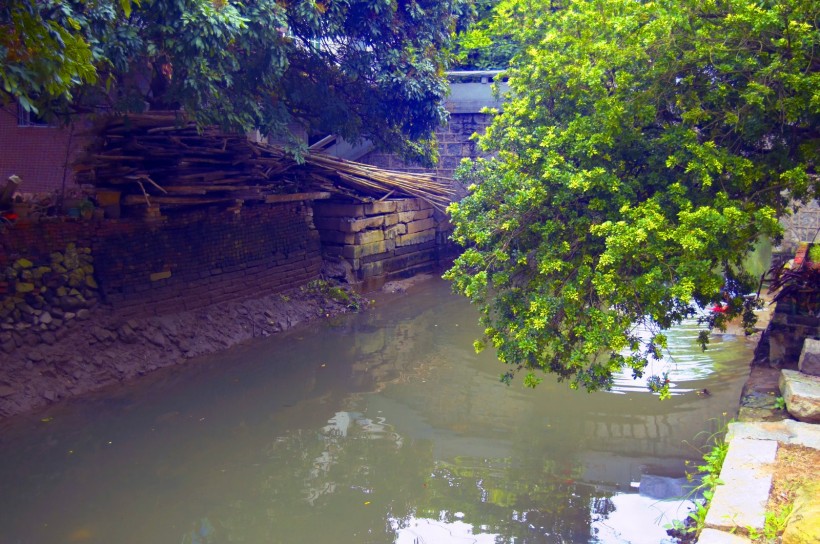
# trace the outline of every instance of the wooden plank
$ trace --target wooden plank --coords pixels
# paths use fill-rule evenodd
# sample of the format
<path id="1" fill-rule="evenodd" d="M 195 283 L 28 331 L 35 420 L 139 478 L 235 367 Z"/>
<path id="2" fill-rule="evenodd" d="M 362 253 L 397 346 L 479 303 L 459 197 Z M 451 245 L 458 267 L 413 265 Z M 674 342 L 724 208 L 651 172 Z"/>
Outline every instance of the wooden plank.
<path id="1" fill-rule="evenodd" d="M 100 159 L 104 161 L 141 161 L 147 158 L 140 155 L 126 155 L 120 156 L 116 155 L 96 154 L 91 157 L 95 159 Z"/>
<path id="2" fill-rule="evenodd" d="M 148 196 L 152 205 L 196 205 L 220 203 L 231 202 L 235 202 L 236 198 L 232 196 L 230 197 L 207 197 L 191 196 L 187 197 L 179 196 Z M 145 197 L 142 195 L 124 195 L 122 203 L 125 205 L 146 205 Z"/>
<path id="3" fill-rule="evenodd" d="M 205 194 L 208 192 L 225 192 L 245 190 L 256 189 L 260 187 L 247 185 L 187 185 L 183 186 L 169 185 L 164 188 L 169 193 L 174 193 Z"/>
<path id="4" fill-rule="evenodd" d="M 206 170 L 205 171 L 185 174 L 175 176 L 176 179 L 181 180 L 186 180 L 200 178 L 206 181 L 213 181 L 230 178 L 232 176 L 244 176 L 245 173 L 237 171 L 228 171 L 222 170 L 218 171 Z"/>
<path id="5" fill-rule="evenodd" d="M 317 200 L 328 199 L 332 196 L 330 192 L 311 192 L 307 193 L 279 194 L 265 196 L 265 203 L 281 203 L 308 200 Z"/>

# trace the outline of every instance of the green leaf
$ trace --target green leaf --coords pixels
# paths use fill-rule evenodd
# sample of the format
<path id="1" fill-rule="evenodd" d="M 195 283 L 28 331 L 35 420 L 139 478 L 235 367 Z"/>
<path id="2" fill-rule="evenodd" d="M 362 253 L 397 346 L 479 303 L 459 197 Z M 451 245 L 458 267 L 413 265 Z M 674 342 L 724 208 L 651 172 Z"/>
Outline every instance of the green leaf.
<path id="1" fill-rule="evenodd" d="M 542 369 L 578 388 L 608 389 L 615 373 L 628 366 L 638 376 L 665 348 L 664 330 L 694 314 L 694 304 L 708 306 L 756 289 L 740 264 L 759 238 L 779 234 L 778 218 L 788 213 L 793 199 L 815 198 L 818 187 L 809 181 L 820 158 L 816 150 L 820 120 L 816 91 L 820 83 L 814 51 L 820 50 L 817 14 L 803 1 L 660 2 L 576 0 L 546 3 L 506 0 L 461 39 L 464 48 L 512 47 L 507 71 L 510 95 L 478 143 L 490 157 L 462 165 L 456 176 L 470 191 L 462 201 L 450 207 L 455 239 L 466 248 L 444 277 L 478 306 L 500 360 L 510 366 L 506 379 L 522 369 L 527 386 L 536 384 L 531 370 Z M 634 335 L 637 324 L 655 332 L 649 339 Z M 670 395 L 668 384 L 657 384 L 663 399 Z"/>

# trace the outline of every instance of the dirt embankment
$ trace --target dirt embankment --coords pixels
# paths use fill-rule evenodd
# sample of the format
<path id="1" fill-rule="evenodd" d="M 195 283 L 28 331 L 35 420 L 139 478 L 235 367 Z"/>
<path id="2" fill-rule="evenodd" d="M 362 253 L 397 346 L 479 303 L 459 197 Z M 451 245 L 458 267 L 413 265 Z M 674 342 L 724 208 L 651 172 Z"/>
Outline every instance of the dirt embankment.
<path id="1" fill-rule="evenodd" d="M 191 358 L 220 351 L 255 337 L 268 336 L 311 321 L 356 310 L 364 301 L 335 283 L 317 280 L 301 288 L 250 300 L 221 303 L 202 309 L 157 317 L 126 319 L 111 310 L 98 307 L 88 315 L 70 322 L 70 332 L 55 342 L 23 346 L 9 354 L 3 354 L 0 364 L 0 419 L 41 408 L 49 404 L 134 378 L 160 368 L 182 363 Z"/>

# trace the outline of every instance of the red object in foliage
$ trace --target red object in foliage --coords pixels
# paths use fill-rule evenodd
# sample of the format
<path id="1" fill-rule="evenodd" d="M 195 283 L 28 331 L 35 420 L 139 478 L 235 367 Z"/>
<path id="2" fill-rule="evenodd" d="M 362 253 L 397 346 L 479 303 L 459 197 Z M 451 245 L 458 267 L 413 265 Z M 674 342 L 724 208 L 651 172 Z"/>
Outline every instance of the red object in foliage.
<path id="1" fill-rule="evenodd" d="M 717 304 L 712 308 L 712 312 L 717 313 L 726 313 L 728 310 L 728 306 L 725 306 L 721 304 Z"/>
<path id="2" fill-rule="evenodd" d="M 10 212 L 3 212 L 0 216 L 10 221 L 15 221 L 18 219 L 18 215 L 16 213 Z"/>
<path id="3" fill-rule="evenodd" d="M 809 245 L 806 243 L 801 243 L 798 247 L 793 262 L 794 266 L 798 267 L 804 263 L 808 254 L 809 249 Z"/>

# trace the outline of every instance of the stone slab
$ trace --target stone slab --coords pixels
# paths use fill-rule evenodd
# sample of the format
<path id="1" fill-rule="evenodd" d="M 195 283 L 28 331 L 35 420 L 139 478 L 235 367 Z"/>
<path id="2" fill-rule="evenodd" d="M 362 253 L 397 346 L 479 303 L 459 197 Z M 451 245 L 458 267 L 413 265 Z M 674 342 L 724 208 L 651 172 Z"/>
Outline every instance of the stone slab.
<path id="1" fill-rule="evenodd" d="M 342 256 L 348 259 L 359 259 L 363 257 L 385 253 L 392 251 L 396 247 L 394 240 L 385 240 L 381 241 L 357 245 L 345 245 L 342 249 Z"/>
<path id="2" fill-rule="evenodd" d="M 355 244 L 366 244 L 383 241 L 385 238 L 385 234 L 383 230 L 379 229 L 374 229 L 370 230 L 364 231 L 355 234 Z"/>
<path id="3" fill-rule="evenodd" d="M 384 239 L 394 239 L 400 235 L 406 234 L 407 230 L 406 225 L 402 223 L 397 224 L 389 227 L 384 230 Z"/>
<path id="4" fill-rule="evenodd" d="M 810 338 L 806 338 L 804 341 L 800 357 L 798 363 L 798 370 L 806 374 L 814 376 L 820 376 L 820 340 Z"/>
<path id="5" fill-rule="evenodd" d="M 377 261 L 375 262 L 362 264 L 360 269 L 360 273 L 359 275 L 360 279 L 365 279 L 370 277 L 381 276 L 384 274 L 384 265 L 383 261 Z"/>
<path id="6" fill-rule="evenodd" d="M 426 230 L 435 229 L 436 224 L 435 219 L 431 218 L 420 220 L 407 223 L 407 234 L 412 234 Z"/>
<path id="7" fill-rule="evenodd" d="M 778 445 L 776 440 L 758 440 L 746 438 L 732 438 L 720 475 L 723 485 L 717 486 L 705 520 L 705 526 L 709 528 L 729 531 L 741 528 L 751 528 L 762 530 L 765 523 L 765 511 L 772 483 L 772 471 Z"/>
<path id="8" fill-rule="evenodd" d="M 393 213 L 389 214 L 382 215 L 377 217 L 383 217 L 384 221 L 384 227 L 390 227 L 399 223 L 398 213 Z"/>
<path id="9" fill-rule="evenodd" d="M 772 440 L 785 444 L 796 445 L 820 449 L 820 426 L 791 420 L 783 420 L 775 422 L 736 422 L 729 424 L 726 440 L 731 441 L 737 438 L 743 439 Z"/>
<path id="10" fill-rule="evenodd" d="M 364 205 L 364 210 L 367 215 L 376 215 L 396 212 L 397 206 L 397 201 L 393 200 L 388 200 L 384 201 L 375 201 Z"/>
<path id="11" fill-rule="evenodd" d="M 399 222 L 404 223 L 409 223 L 413 221 L 417 221 L 429 218 L 433 215 L 433 209 L 428 209 L 426 210 L 418 210 L 403 212 L 398 212 L 398 218 Z"/>
<path id="12" fill-rule="evenodd" d="M 314 207 L 317 215 L 325 217 L 336 217 L 353 218 L 365 216 L 365 207 L 361 204 L 337 203 L 315 203 Z"/>
<path id="13" fill-rule="evenodd" d="M 396 236 L 396 246 L 399 247 L 410 245 L 420 244 L 434 240 L 435 240 L 436 234 L 434 230 L 428 230 L 414 233 L 410 233 L 403 235 Z"/>
<path id="14" fill-rule="evenodd" d="M 697 540 L 698 544 L 751 544 L 751 540 L 743 535 L 735 534 L 724 531 L 713 529 L 704 529 L 700 534 Z"/>
<path id="15" fill-rule="evenodd" d="M 785 401 L 786 407 L 789 413 L 798 420 L 809 423 L 820 423 L 820 377 L 812 376 L 796 371 L 785 369 L 781 371 L 780 384 L 781 393 Z"/>
<path id="16" fill-rule="evenodd" d="M 355 233 L 372 228 L 379 228 L 385 225 L 385 218 L 390 216 L 374 216 L 361 219 L 357 219 L 330 217 L 322 217 L 317 215 L 314 219 L 314 223 L 317 229 L 322 230 L 334 230 L 346 233 Z"/>

